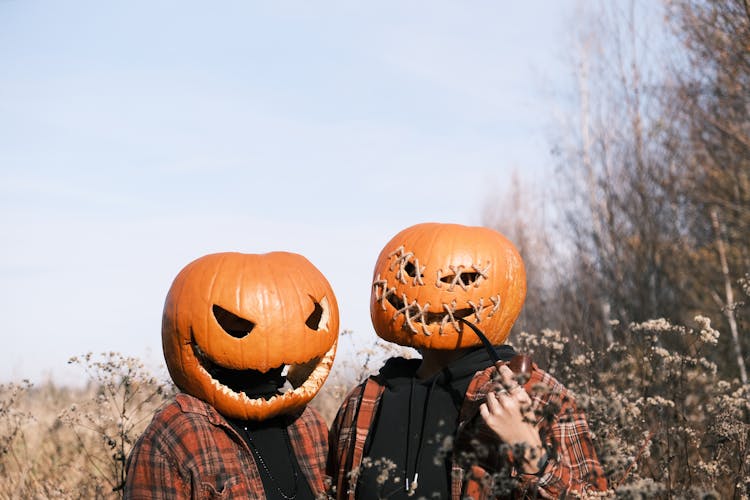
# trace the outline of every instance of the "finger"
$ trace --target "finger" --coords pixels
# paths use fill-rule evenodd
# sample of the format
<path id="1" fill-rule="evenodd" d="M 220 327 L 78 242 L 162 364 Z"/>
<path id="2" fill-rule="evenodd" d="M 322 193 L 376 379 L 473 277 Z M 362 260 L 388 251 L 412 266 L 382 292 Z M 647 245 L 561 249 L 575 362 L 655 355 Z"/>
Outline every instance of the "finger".
<path id="1" fill-rule="evenodd" d="M 519 384 L 515 383 L 510 383 L 506 388 L 507 392 L 512 395 L 517 392 L 521 387 Z"/>
<path id="2" fill-rule="evenodd" d="M 511 413 L 516 411 L 520 413 L 520 408 L 519 404 L 515 398 L 507 392 L 504 392 L 497 396 L 497 402 L 499 407 L 503 410 Z"/>
<path id="3" fill-rule="evenodd" d="M 479 410 L 482 417 L 485 421 L 489 419 L 490 417 L 490 412 L 488 408 L 486 403 L 482 403 L 480 406 Z"/>
<path id="4" fill-rule="evenodd" d="M 511 370 L 509 369 L 507 365 L 502 365 L 498 369 L 503 385 L 507 386 L 517 384 L 515 380 L 515 376 Z"/>
<path id="5" fill-rule="evenodd" d="M 498 396 L 497 396 L 492 392 L 488 392 L 485 403 L 490 413 L 495 414 L 501 412 L 501 406 L 498 400 Z"/>
<path id="6" fill-rule="evenodd" d="M 523 387 L 519 385 L 508 391 L 522 406 L 531 406 L 532 401 L 529 395 Z"/>

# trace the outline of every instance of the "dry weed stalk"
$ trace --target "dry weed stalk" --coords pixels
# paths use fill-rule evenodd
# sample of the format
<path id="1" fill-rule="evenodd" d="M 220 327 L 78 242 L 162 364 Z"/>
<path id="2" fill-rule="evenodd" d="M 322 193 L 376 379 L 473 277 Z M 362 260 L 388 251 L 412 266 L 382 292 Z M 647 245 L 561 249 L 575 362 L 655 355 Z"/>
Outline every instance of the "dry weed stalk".
<path id="1" fill-rule="evenodd" d="M 159 406 L 173 394 L 173 385 L 161 382 L 146 371 L 142 363 L 138 359 L 113 352 L 108 352 L 96 357 L 91 353 L 69 359 L 69 363 L 82 366 L 96 390 L 94 399 L 69 406 L 59 418 L 72 429 L 83 453 L 92 470 L 106 484 L 109 491 L 118 492 L 123 488 L 125 480 L 125 463 L 131 448 Z"/>
<path id="2" fill-rule="evenodd" d="M 19 407 L 19 401 L 31 387 L 29 380 L 24 380 L 20 383 L 0 384 L 0 479 L 1 491 L 17 491 L 23 483 L 26 470 L 24 461 L 18 450 L 17 441 L 22 441 L 24 437 L 23 430 L 25 424 L 34 418 Z"/>

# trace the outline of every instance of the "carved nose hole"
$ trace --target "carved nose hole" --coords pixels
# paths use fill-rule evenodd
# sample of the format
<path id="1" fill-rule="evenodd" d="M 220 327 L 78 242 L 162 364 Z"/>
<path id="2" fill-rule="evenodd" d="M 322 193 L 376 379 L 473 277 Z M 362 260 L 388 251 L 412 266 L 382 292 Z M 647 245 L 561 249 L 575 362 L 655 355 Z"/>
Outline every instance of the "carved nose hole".
<path id="1" fill-rule="evenodd" d="M 240 317 L 225 309 L 215 304 L 214 303 L 212 310 L 215 318 L 224 331 L 231 336 L 239 339 L 245 337 L 251 332 L 255 325 L 253 322 Z"/>

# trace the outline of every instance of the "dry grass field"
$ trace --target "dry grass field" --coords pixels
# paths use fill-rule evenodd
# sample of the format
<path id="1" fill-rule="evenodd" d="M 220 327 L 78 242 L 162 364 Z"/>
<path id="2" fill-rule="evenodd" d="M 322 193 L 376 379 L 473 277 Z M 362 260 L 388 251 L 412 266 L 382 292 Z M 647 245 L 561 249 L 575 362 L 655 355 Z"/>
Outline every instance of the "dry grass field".
<path id="1" fill-rule="evenodd" d="M 734 380 L 721 379 L 716 366 L 705 357 L 716 343 L 717 334 L 706 318 L 698 317 L 692 328 L 657 320 L 620 328 L 616 342 L 603 352 L 593 352 L 582 345 L 575 336 L 566 337 L 556 330 L 516 336 L 515 347 L 532 355 L 537 363 L 554 374 L 572 390 L 587 413 L 600 458 L 611 485 L 610 498 L 750 498 L 749 388 Z M 51 384 L 36 387 L 24 382 L 0 386 L 0 498 L 120 498 L 125 459 L 133 444 L 158 407 L 171 398 L 175 388 L 150 376 L 137 360 L 114 353 L 81 356 L 70 360 L 86 373 L 90 384 L 84 389 L 59 388 Z M 355 382 L 376 368 L 388 347 L 381 343 L 337 360 L 337 369 L 313 403 L 330 422 L 342 397 Z"/>

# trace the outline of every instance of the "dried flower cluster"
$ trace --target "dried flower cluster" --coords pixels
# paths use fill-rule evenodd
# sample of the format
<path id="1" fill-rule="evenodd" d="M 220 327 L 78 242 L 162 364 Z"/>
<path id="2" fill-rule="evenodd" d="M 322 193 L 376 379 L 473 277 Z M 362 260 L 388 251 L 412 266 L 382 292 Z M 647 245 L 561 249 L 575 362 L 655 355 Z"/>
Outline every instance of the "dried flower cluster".
<path id="1" fill-rule="evenodd" d="M 566 385 L 587 415 L 597 450 L 611 488 L 606 498 L 750 498 L 750 388 L 735 380 L 722 379 L 711 354 L 719 335 L 706 317 L 697 316 L 693 328 L 658 319 L 632 325 L 615 325 L 618 340 L 602 351 L 593 351 L 576 336 L 548 329 L 537 335 L 521 333 L 513 340 L 516 349 L 527 354 Z M 88 354 L 69 360 L 83 369 L 91 383 L 84 389 L 61 389 L 50 384 L 36 388 L 27 382 L 0 386 L 0 498 L 68 498 L 75 497 L 118 498 L 124 477 L 124 461 L 133 444 L 158 407 L 172 397 L 173 387 L 150 376 L 138 360 L 112 352 L 96 356 Z M 344 334 L 335 372 L 314 404 L 330 422 L 347 390 L 382 364 L 383 355 L 410 355 L 411 351 L 381 343 L 365 349 L 356 349 L 349 332 Z M 391 461 L 384 458 L 366 461 L 364 466 L 377 468 L 384 482 L 395 475 Z M 472 452 L 461 460 L 480 460 L 489 453 L 503 453 L 509 450 L 488 450 L 478 439 Z M 495 477 L 494 489 L 500 496 L 515 485 L 502 471 Z M 433 436 L 442 442 L 440 458 L 453 452 L 451 436 Z"/>
<path id="2" fill-rule="evenodd" d="M 626 498 L 750 498 L 750 387 L 741 385 L 738 380 L 722 380 L 717 373 L 717 365 L 706 358 L 720 336 L 706 317 L 697 316 L 695 329 L 672 324 L 663 318 L 626 326 L 604 353 L 590 351 L 575 337 L 560 342 L 557 336 L 543 335 L 538 338 L 520 334 L 517 348 L 535 356 L 538 351 L 553 373 L 574 393 L 578 405 L 586 412 L 600 459 L 610 482 L 611 496 Z"/>

